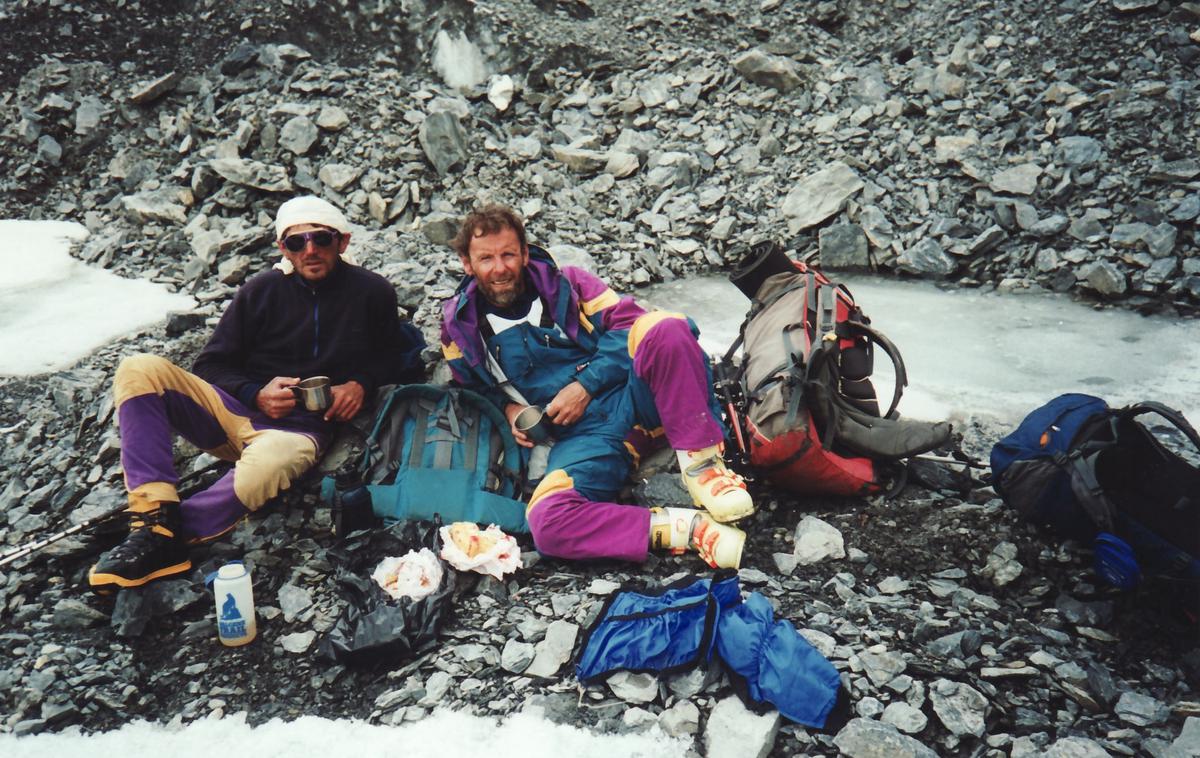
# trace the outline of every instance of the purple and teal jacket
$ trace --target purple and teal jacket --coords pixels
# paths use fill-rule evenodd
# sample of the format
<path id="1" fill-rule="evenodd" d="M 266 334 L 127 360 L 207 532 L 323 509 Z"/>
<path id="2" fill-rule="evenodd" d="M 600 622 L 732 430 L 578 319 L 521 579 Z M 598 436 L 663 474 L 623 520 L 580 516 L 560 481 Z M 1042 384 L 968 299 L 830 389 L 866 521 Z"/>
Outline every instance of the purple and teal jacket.
<path id="1" fill-rule="evenodd" d="M 484 394 L 501 409 L 509 402 L 488 367 L 485 352 L 489 346 L 513 385 L 533 404 L 546 404 L 570 381 L 579 381 L 595 400 L 625 386 L 633 363 L 629 349 L 629 329 L 646 311 L 631 297 L 620 297 L 597 276 L 577 267 L 559 268 L 547 252 L 531 244 L 526 274 L 554 323 L 551 327 L 524 325 L 491 338 L 486 346 L 479 327 L 480 296 L 474 276 L 465 278 L 454 295 L 443 304 L 441 347 L 456 382 Z M 594 411 L 603 412 L 603 401 Z"/>

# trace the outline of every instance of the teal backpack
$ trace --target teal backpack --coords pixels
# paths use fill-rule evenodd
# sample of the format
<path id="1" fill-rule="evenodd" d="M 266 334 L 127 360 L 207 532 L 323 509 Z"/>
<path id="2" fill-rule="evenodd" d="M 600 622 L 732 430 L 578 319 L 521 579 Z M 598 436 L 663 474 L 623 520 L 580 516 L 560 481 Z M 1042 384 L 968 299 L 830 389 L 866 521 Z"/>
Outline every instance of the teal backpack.
<path id="1" fill-rule="evenodd" d="M 411 519 L 430 520 L 437 516 L 444 522 L 469 521 L 482 525 L 495 524 L 508 533 L 529 533 L 524 504 L 517 498 L 521 491 L 521 455 L 504 414 L 482 396 L 469 390 L 437 385 L 422 384 L 395 386 L 382 400 L 356 469 L 371 496 L 372 510 L 388 524 Z M 332 502 L 332 481 L 327 480 L 323 493 Z"/>

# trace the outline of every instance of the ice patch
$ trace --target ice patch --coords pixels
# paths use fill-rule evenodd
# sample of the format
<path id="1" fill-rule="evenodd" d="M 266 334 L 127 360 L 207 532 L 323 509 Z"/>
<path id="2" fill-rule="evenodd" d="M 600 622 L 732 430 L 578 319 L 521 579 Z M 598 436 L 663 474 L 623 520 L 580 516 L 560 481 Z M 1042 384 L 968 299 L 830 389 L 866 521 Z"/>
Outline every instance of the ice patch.
<path id="1" fill-rule="evenodd" d="M 1064 297 L 1046 294 L 1003 294 L 973 290 L 942 290 L 929 283 L 865 277 L 841 277 L 877 328 L 896 343 L 905 361 L 910 384 L 899 407 L 904 416 L 926 419 L 959 419 L 975 415 L 989 416 L 1006 423 L 1018 421 L 1027 413 L 1062 392 L 1082 392 L 1103 397 L 1114 407 L 1149 398 L 1179 409 L 1195 423 L 1200 423 L 1200 322 L 1141 316 L 1118 308 L 1097 310 Z M 709 353 L 723 353 L 735 339 L 750 302 L 722 275 L 655 285 L 638 293 L 639 300 L 692 316 L 702 331 L 701 344 Z M 890 400 L 892 372 L 885 354 L 875 351 L 875 386 L 878 393 Z"/>
<path id="2" fill-rule="evenodd" d="M 70 244 L 88 237 L 86 228 L 74 222 L 0 220 L 0 236 L 7 241 L 0 249 L 0 268 L 5 272 L 0 284 L 0 375 L 28 375 L 63 369 L 116 337 L 122 337 L 161 320 L 168 311 L 188 310 L 196 305 L 190 296 L 168 292 L 164 286 L 147 281 L 126 279 L 104 270 L 92 268 L 69 255 Z"/>

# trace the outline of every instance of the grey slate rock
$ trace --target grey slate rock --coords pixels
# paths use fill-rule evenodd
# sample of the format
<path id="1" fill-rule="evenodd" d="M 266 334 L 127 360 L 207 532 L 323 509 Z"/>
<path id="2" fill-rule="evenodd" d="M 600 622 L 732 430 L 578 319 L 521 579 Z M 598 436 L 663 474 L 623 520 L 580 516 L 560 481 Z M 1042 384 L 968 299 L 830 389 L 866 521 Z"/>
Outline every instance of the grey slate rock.
<path id="1" fill-rule="evenodd" d="M 1100 162 L 1103 158 L 1104 153 L 1102 144 L 1096 139 L 1085 136 L 1067 136 L 1060 140 L 1058 148 L 1061 161 L 1074 168 L 1081 169 L 1090 167 Z"/>
<path id="2" fill-rule="evenodd" d="M 796 66 L 789 58 L 764 52 L 758 48 L 746 52 L 734 59 L 733 66 L 741 74 L 751 81 L 762 86 L 769 87 L 785 92 L 792 90 L 803 81 Z"/>
<path id="3" fill-rule="evenodd" d="M 1037 182 L 1043 171 L 1041 167 L 1035 164 L 1027 163 L 1001 171 L 993 175 L 989 185 L 993 192 L 1026 195 L 1030 195 L 1034 193 L 1037 187 Z"/>
<path id="4" fill-rule="evenodd" d="M 1124 692 L 1116 703 L 1114 711 L 1118 718 L 1125 722 L 1138 727 L 1153 726 L 1163 723 L 1170 715 L 1170 708 L 1165 704 L 1152 697 L 1135 692 Z"/>
<path id="5" fill-rule="evenodd" d="M 238 158 L 218 158 L 209 162 L 209 166 L 222 177 L 232 183 L 269 192 L 290 192 L 294 188 L 283 166 L 271 166 L 255 161 Z"/>
<path id="6" fill-rule="evenodd" d="M 422 150 L 439 175 L 446 175 L 449 171 L 467 160 L 466 136 L 457 117 L 448 111 L 440 111 L 428 115 L 419 127 L 418 136 Z"/>
<path id="7" fill-rule="evenodd" d="M 534 659 L 535 653 L 534 645 L 514 639 L 509 639 L 502 650 L 500 664 L 503 669 L 512 673 L 521 674 L 527 669 Z"/>
<path id="8" fill-rule="evenodd" d="M 1056 741 L 1048 746 L 1042 754 L 1043 758 L 1110 758 L 1111 754 L 1095 741 L 1084 737 L 1067 737 Z"/>
<path id="9" fill-rule="evenodd" d="M 986 726 L 985 716 L 988 702 L 979 691 L 967 684 L 946 679 L 938 679 L 931 686 L 929 695 L 936 715 L 945 727 L 954 735 L 981 737 L 984 733 Z"/>
<path id="10" fill-rule="evenodd" d="M 1125 275 L 1120 268 L 1108 261 L 1099 261 L 1087 267 L 1080 269 L 1079 273 L 1091 288 L 1101 295 L 1108 296 L 1117 296 L 1126 292 L 1128 285 Z"/>
<path id="11" fill-rule="evenodd" d="M 922 711 L 905 702 L 892 702 L 886 706 L 880 718 L 883 723 L 890 724 L 900 731 L 909 734 L 915 734 L 921 732 L 927 725 L 928 719 Z"/>
<path id="12" fill-rule="evenodd" d="M 55 604 L 52 620 L 55 626 L 62 629 L 83 629 L 101 624 L 108 620 L 109 616 L 101 611 L 90 606 L 78 599 L 72 598 L 65 598 L 60 600 Z"/>
<path id="13" fill-rule="evenodd" d="M 298 155 L 305 155 L 317 141 L 319 133 L 317 125 L 306 116 L 295 116 L 285 123 L 279 134 L 278 142 L 280 146 Z"/>
<path id="14" fill-rule="evenodd" d="M 780 210 L 787 219 L 789 232 L 794 233 L 821 223 L 843 209 L 847 201 L 865 186 L 858 174 L 842 161 L 834 161 L 818 171 L 802 178 L 789 192 L 780 206 Z"/>
<path id="15" fill-rule="evenodd" d="M 63 150 L 60 144 L 51 135 L 43 135 L 37 139 L 37 145 L 36 156 L 39 161 L 50 166 L 58 166 L 61 162 Z"/>
<path id="16" fill-rule="evenodd" d="M 937 753 L 912 737 L 902 734 L 893 725 L 856 717 L 839 731 L 833 741 L 834 745 L 844 754 L 850 758 L 936 758 Z"/>
<path id="17" fill-rule="evenodd" d="M 648 703 L 654 701 L 658 696 L 658 682 L 657 677 L 650 673 L 640 672 L 619 671 L 607 677 L 606 682 L 616 697 L 626 702 L 641 703 Z"/>
<path id="18" fill-rule="evenodd" d="M 139 105 L 144 105 L 152 102 L 176 88 L 182 76 L 178 72 L 172 71 L 162 76 L 134 87 L 129 97 L 130 102 Z"/>
<path id="19" fill-rule="evenodd" d="M 534 660 L 524 673 L 528 676 L 543 677 L 554 676 L 562 665 L 570 660 L 578 632 L 578 625 L 560 619 L 552 622 L 547 628 L 545 638 L 537 644 Z"/>
<path id="20" fill-rule="evenodd" d="M 903 252 L 896 260 L 896 265 L 901 270 L 920 275 L 947 276 L 953 273 L 957 266 L 955 262 L 935 239 L 925 237 Z"/>
<path id="21" fill-rule="evenodd" d="M 852 224 L 837 224 L 820 229 L 819 235 L 819 249 L 822 268 L 834 270 L 848 270 L 865 269 L 869 267 L 868 244 L 867 237 L 861 228 Z"/>

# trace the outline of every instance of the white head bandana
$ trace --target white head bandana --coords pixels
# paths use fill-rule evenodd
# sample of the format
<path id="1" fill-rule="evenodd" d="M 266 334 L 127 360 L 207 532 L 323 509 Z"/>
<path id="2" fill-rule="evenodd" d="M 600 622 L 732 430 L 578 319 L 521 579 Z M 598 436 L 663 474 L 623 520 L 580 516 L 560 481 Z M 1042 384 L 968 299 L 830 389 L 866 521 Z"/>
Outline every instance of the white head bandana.
<path id="1" fill-rule="evenodd" d="M 339 209 L 324 199 L 311 195 L 291 198 L 280 206 L 274 224 L 276 241 L 282 240 L 289 228 L 304 224 L 314 224 L 324 226 L 347 235 L 352 231 L 344 215 Z M 292 274 L 294 269 L 290 261 L 285 257 L 273 266 L 285 274 Z M 342 254 L 341 258 L 345 263 L 356 264 L 353 256 L 347 252 Z"/>

